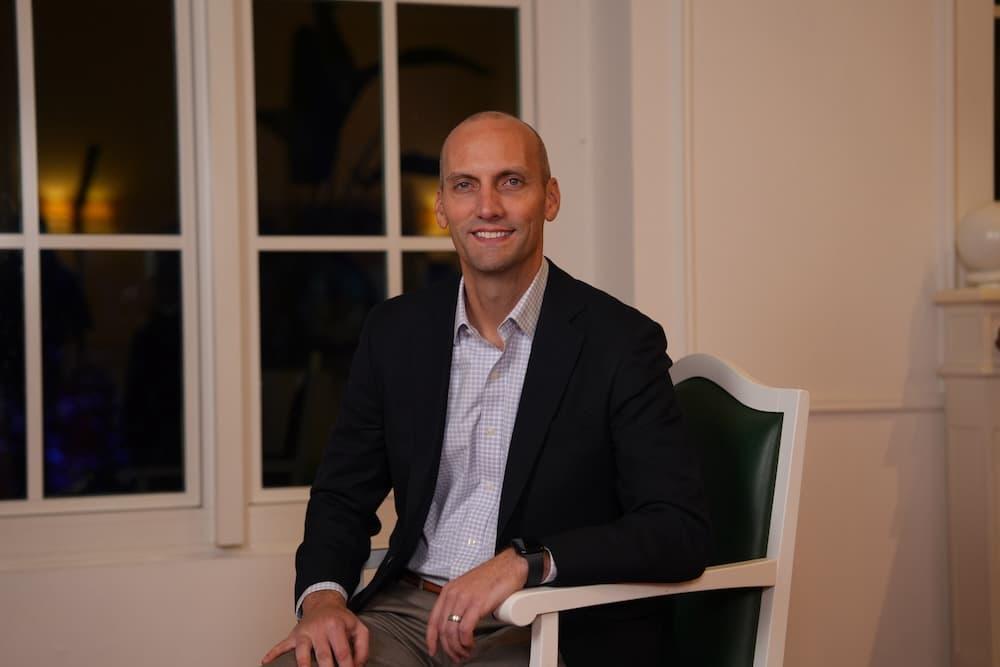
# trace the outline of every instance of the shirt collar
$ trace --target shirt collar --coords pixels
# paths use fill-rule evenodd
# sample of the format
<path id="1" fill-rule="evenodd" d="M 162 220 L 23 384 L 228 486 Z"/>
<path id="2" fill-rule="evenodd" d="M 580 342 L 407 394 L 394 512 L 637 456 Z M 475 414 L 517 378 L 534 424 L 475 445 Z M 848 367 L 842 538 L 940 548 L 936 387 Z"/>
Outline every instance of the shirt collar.
<path id="1" fill-rule="evenodd" d="M 532 338 L 539 318 L 549 272 L 548 260 L 544 258 L 541 265 L 532 282 L 511 311 L 501 324 L 501 328 L 508 321 L 514 322 L 523 333 Z M 464 276 L 460 281 L 456 309 L 454 335 L 454 342 L 458 343 L 458 337 L 463 326 L 470 330 L 475 330 L 468 319 L 465 301 Z"/>

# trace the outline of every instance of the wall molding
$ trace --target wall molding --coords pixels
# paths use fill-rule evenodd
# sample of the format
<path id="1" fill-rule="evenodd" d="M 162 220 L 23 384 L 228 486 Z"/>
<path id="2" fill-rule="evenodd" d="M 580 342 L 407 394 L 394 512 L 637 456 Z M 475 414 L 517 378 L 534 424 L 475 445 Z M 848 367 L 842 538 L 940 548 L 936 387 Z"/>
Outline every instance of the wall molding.
<path id="1" fill-rule="evenodd" d="M 669 334 L 671 353 L 676 359 L 695 350 L 695 307 L 693 272 L 693 232 L 690 189 L 691 159 L 691 0 L 631 0 L 631 86 L 633 238 L 633 257 L 634 305 L 662 324 Z M 649 85 L 652 80 L 662 85 Z"/>
<path id="2" fill-rule="evenodd" d="M 818 397 L 813 400 L 810 410 L 811 415 L 887 414 L 900 413 L 929 413 L 944 412 L 944 396 L 936 396 L 913 399 L 888 398 L 882 399 L 843 399 Z"/>

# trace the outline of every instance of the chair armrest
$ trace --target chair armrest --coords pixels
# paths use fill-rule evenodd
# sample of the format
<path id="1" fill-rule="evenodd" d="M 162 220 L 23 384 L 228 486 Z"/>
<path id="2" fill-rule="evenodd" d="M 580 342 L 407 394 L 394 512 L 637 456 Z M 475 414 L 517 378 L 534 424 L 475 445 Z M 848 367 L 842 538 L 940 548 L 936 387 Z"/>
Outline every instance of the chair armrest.
<path id="1" fill-rule="evenodd" d="M 516 592 L 507 598 L 493 614 L 500 621 L 519 626 L 530 625 L 538 615 L 566 610 L 645 598 L 708 590 L 765 587 L 774 586 L 776 582 L 777 564 L 774 559 L 757 559 L 748 561 L 709 567 L 698 579 L 677 583 L 651 583 L 606 584 L 560 588 L 556 587 L 537 587 Z"/>

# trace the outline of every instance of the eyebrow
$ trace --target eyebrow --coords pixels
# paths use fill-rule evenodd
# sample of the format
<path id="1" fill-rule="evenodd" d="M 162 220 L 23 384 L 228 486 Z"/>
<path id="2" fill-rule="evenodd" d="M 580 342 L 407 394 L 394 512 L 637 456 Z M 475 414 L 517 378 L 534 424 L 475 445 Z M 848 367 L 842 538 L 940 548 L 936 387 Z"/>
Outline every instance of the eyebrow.
<path id="1" fill-rule="evenodd" d="M 495 178 L 502 178 L 508 176 L 514 175 L 526 177 L 528 170 L 520 166 L 516 166 L 506 168 L 499 172 Z M 480 180 L 478 177 L 464 172 L 451 172 L 444 180 L 447 182 L 453 182 L 458 180 L 467 179 L 476 181 Z"/>
<path id="2" fill-rule="evenodd" d="M 448 182 L 453 182 L 459 180 L 465 179 L 474 180 L 480 180 L 472 175 L 460 172 L 451 172 L 444 180 Z"/>

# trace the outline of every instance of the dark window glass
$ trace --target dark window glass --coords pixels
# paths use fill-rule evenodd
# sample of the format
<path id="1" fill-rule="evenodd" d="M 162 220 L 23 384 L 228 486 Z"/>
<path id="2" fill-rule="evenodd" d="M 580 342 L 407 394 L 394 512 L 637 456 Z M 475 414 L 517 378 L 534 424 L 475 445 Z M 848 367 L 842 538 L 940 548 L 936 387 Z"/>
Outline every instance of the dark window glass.
<path id="1" fill-rule="evenodd" d="M 386 256 L 379 252 L 265 252 L 260 254 L 260 299 L 263 487 L 275 487 L 311 484 L 336 414 L 363 323 L 370 309 L 386 297 Z"/>
<path id="2" fill-rule="evenodd" d="M 399 86 L 401 163 L 402 227 L 406 235 L 448 235 L 436 225 L 433 212 L 434 195 L 438 184 L 438 162 L 441 143 L 450 129 L 466 116 L 479 111 L 490 110 L 519 113 L 517 9 L 400 4 L 398 8 Z"/>
<path id="3" fill-rule="evenodd" d="M 23 281 L 21 252 L 12 250 L 0 251 L 0 320 L 0 500 L 26 498 L 25 417 L 25 384 Z"/>
<path id="4" fill-rule="evenodd" d="M 33 0 L 39 193 L 42 231 L 56 233 L 177 233 L 179 229 L 177 123 L 172 0 L 89 0 L 80 3 L 61 0 Z"/>
<path id="5" fill-rule="evenodd" d="M 20 231 L 20 164 L 18 111 L 17 46 L 15 31 L 15 9 L 13 0 L 0 0 L 0 233 Z"/>
<path id="6" fill-rule="evenodd" d="M 461 273 L 457 253 L 452 251 L 443 252 L 404 252 L 403 257 L 403 292 L 409 292 L 444 281 L 459 277 Z"/>
<path id="7" fill-rule="evenodd" d="M 183 384 L 180 255 L 177 251 L 45 251 L 41 252 L 43 360 L 45 495 L 60 496 L 176 491 L 183 490 Z"/>
<path id="8" fill-rule="evenodd" d="M 259 233 L 266 235 L 335 234 L 380 234 L 384 232 L 380 11 L 378 3 L 289 0 L 255 0 L 253 4 Z"/>

